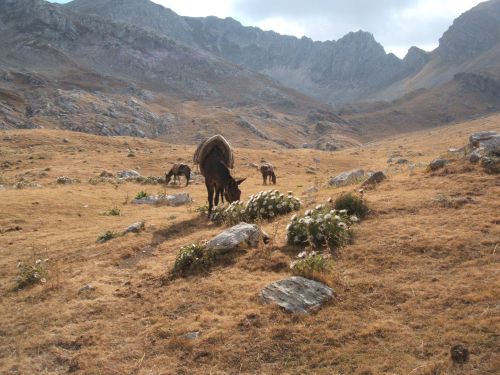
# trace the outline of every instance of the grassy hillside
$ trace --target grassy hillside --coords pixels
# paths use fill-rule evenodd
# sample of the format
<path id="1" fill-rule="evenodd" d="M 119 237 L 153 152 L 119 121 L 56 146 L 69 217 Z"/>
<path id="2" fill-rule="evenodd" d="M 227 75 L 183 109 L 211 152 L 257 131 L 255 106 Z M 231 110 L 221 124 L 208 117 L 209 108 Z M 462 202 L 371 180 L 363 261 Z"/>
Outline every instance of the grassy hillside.
<path id="1" fill-rule="evenodd" d="M 87 181 L 105 171 L 114 172 L 132 167 L 144 175 L 162 175 L 175 161 L 191 162 L 194 147 L 126 137 L 102 137 L 56 130 L 17 130 L 0 132 L 0 183 L 9 187 L 0 191 L 0 372 L 8 374 L 208 374 L 242 373 L 393 374 L 494 374 L 499 367 L 498 330 L 500 211 L 500 187 L 498 177 L 485 174 L 479 167 L 460 160 L 440 172 L 427 173 L 424 165 L 450 148 L 464 146 L 471 131 L 499 129 L 500 115 L 452 126 L 408 134 L 333 153 L 310 150 L 236 149 L 236 166 L 233 175 L 249 178 L 242 184 L 243 198 L 264 189 L 259 172 L 248 164 L 267 161 L 277 165 L 278 190 L 298 194 L 315 184 L 320 191 L 304 199 L 306 209 L 358 186 L 335 189 L 325 185 L 330 176 L 352 168 L 385 169 L 389 179 L 364 195 L 373 213 L 355 228 L 354 242 L 334 254 L 334 268 L 327 278 L 335 293 L 333 301 L 316 313 L 307 316 L 286 314 L 276 307 L 259 304 L 258 293 L 268 283 L 289 276 L 289 263 L 300 250 L 286 246 L 285 229 L 289 216 L 262 225 L 273 238 L 269 245 L 229 255 L 210 272 L 170 281 L 166 276 L 181 246 L 209 238 L 222 230 L 194 211 L 207 200 L 204 184 L 194 183 L 187 188 L 132 183 L 91 185 Z M 194 199 L 193 205 L 176 207 L 133 206 L 130 201 L 141 189 L 150 193 L 187 191 Z M 32 261 L 48 258 L 47 283 L 14 291 L 18 261 Z M 118 231 L 139 220 L 145 220 L 146 230 L 97 245 L 96 238 L 108 229 Z M 452 365 L 449 353 L 452 344 L 463 342 L 471 351 L 471 361 L 462 367 Z M 390 154 L 412 160 L 416 168 L 388 166 L 386 160 Z M 10 189 L 10 185 L 22 180 L 41 184 L 40 188 Z M 63 186 L 55 182 L 60 175 L 78 179 L 82 182 Z M 101 211 L 119 207 L 122 216 L 102 216 Z M 190 331 L 201 331 L 199 339 L 190 340 L 182 336 Z M 308 166 L 316 169 L 316 174 L 306 173 Z M 81 290 L 87 283 L 96 289 Z"/>

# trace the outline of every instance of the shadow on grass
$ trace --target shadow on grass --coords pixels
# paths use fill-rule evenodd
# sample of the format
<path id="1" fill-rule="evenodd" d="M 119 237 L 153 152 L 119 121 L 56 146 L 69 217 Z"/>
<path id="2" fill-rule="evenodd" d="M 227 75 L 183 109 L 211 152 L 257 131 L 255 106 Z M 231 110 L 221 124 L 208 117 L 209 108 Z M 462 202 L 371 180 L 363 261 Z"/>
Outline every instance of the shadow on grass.
<path id="1" fill-rule="evenodd" d="M 151 246 L 157 246 L 168 240 L 174 239 L 180 236 L 186 236 L 191 234 L 199 230 L 207 225 L 209 221 L 206 217 L 198 216 L 191 219 L 176 223 L 166 228 L 159 229 L 153 233 L 153 237 L 152 239 Z"/>

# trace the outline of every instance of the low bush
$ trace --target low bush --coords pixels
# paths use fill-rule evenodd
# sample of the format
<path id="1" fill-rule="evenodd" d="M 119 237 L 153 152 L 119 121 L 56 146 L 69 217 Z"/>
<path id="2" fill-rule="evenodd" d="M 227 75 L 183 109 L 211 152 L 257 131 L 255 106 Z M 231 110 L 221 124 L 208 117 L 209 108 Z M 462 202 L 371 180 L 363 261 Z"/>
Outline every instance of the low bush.
<path id="1" fill-rule="evenodd" d="M 205 269 L 209 267 L 213 262 L 215 257 L 215 253 L 209 249 L 205 249 L 204 243 L 195 243 L 181 248 L 176 258 L 172 271 L 173 275 L 180 275 L 185 274 L 190 271 Z"/>
<path id="2" fill-rule="evenodd" d="M 115 208 L 101 212 L 100 215 L 105 216 L 121 216 L 121 210 L 117 207 L 113 207 Z"/>
<path id="3" fill-rule="evenodd" d="M 19 262 L 17 266 L 18 270 L 18 274 L 16 278 L 16 289 L 22 289 L 34 284 L 41 283 L 45 283 L 48 275 L 47 266 L 48 259 L 38 259 L 32 264 L 28 264 L 24 262 Z"/>
<path id="4" fill-rule="evenodd" d="M 347 210 L 348 215 L 354 215 L 360 219 L 365 218 L 369 211 L 368 207 L 362 197 L 359 196 L 352 193 L 346 193 L 341 195 L 335 200 L 334 205 L 335 209 L 339 211 L 342 210 Z"/>
<path id="5" fill-rule="evenodd" d="M 119 234 L 113 231 L 109 230 L 102 234 L 97 238 L 97 242 L 99 243 L 103 243 L 115 238 L 119 236 Z"/>
<path id="6" fill-rule="evenodd" d="M 295 245 L 321 247 L 325 246 L 332 251 L 343 246 L 348 242 L 352 235 L 350 228 L 353 222 L 358 220 L 356 216 L 349 216 L 346 210 L 335 210 L 331 205 L 318 205 L 315 209 L 307 210 L 303 216 L 294 215 L 287 227 L 287 244 Z"/>
<path id="7" fill-rule="evenodd" d="M 135 199 L 141 199 L 149 197 L 149 194 L 148 193 L 144 191 L 141 191 L 136 194 Z"/>

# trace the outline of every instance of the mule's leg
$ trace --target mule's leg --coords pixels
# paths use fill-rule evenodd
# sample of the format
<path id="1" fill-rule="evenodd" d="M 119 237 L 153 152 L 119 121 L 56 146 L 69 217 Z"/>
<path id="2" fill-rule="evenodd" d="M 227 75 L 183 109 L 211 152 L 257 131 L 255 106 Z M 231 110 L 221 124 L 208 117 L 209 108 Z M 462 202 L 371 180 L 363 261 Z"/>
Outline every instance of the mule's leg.
<path id="1" fill-rule="evenodd" d="M 210 219 L 211 215 L 213 206 L 213 202 L 214 188 L 213 186 L 207 183 L 206 184 L 207 191 L 208 197 L 209 208 L 208 211 L 208 216 Z"/>
<path id="2" fill-rule="evenodd" d="M 189 171 L 185 174 L 186 180 L 186 188 L 189 184 L 190 178 L 190 173 Z"/>
<path id="3" fill-rule="evenodd" d="M 266 180 L 266 176 L 263 172 L 262 176 L 263 178 L 263 185 L 266 185 L 267 184 Z"/>

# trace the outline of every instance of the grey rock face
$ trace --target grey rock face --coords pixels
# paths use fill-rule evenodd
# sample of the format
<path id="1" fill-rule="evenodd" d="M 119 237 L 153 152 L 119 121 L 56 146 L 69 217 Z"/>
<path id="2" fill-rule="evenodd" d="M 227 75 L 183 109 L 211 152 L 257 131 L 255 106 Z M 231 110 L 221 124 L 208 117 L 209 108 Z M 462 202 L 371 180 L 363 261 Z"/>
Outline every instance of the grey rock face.
<path id="1" fill-rule="evenodd" d="M 364 170 L 360 169 L 354 169 L 356 170 L 347 171 L 340 174 L 330 179 L 329 184 L 333 186 L 337 186 L 338 187 L 353 184 L 359 181 L 365 177 L 365 173 Z"/>
<path id="2" fill-rule="evenodd" d="M 345 101 L 364 98 L 368 93 L 375 91 L 411 74 L 421 68 L 428 58 L 425 52 L 414 48 L 406 60 L 401 60 L 392 54 L 386 54 L 383 48 L 370 33 L 360 31 L 347 34 L 337 41 L 315 42 L 308 38 L 297 38 L 260 30 L 254 27 L 244 27 L 239 22 L 229 18 L 221 19 L 215 17 L 195 18 L 179 16 L 172 11 L 143 0 L 137 1 L 93 0 L 75 0 L 67 6 L 77 12 L 97 15 L 152 30 L 157 33 L 179 41 L 193 48 L 207 52 L 234 63 L 270 76 L 285 85 L 307 94 L 329 102 Z"/>
<path id="3" fill-rule="evenodd" d="M 495 136 L 496 136 L 500 135 L 495 131 L 480 131 L 482 132 L 477 132 L 472 134 L 469 138 L 469 146 L 473 148 L 479 147 L 479 144 L 481 141 L 485 141 L 490 139 Z"/>
<path id="4" fill-rule="evenodd" d="M 294 276 L 287 279 L 281 280 L 270 284 L 263 289 L 260 294 L 261 300 L 265 303 L 272 303 L 276 304 L 289 312 L 296 313 L 307 313 L 318 308 L 333 297 L 333 290 L 327 286 L 321 283 L 301 277 Z"/>
<path id="5" fill-rule="evenodd" d="M 226 230 L 207 242 L 206 248 L 213 250 L 221 254 L 225 253 L 245 244 L 250 247 L 256 247 L 261 239 L 267 244 L 269 237 L 257 224 L 250 224 L 242 222 Z"/>

